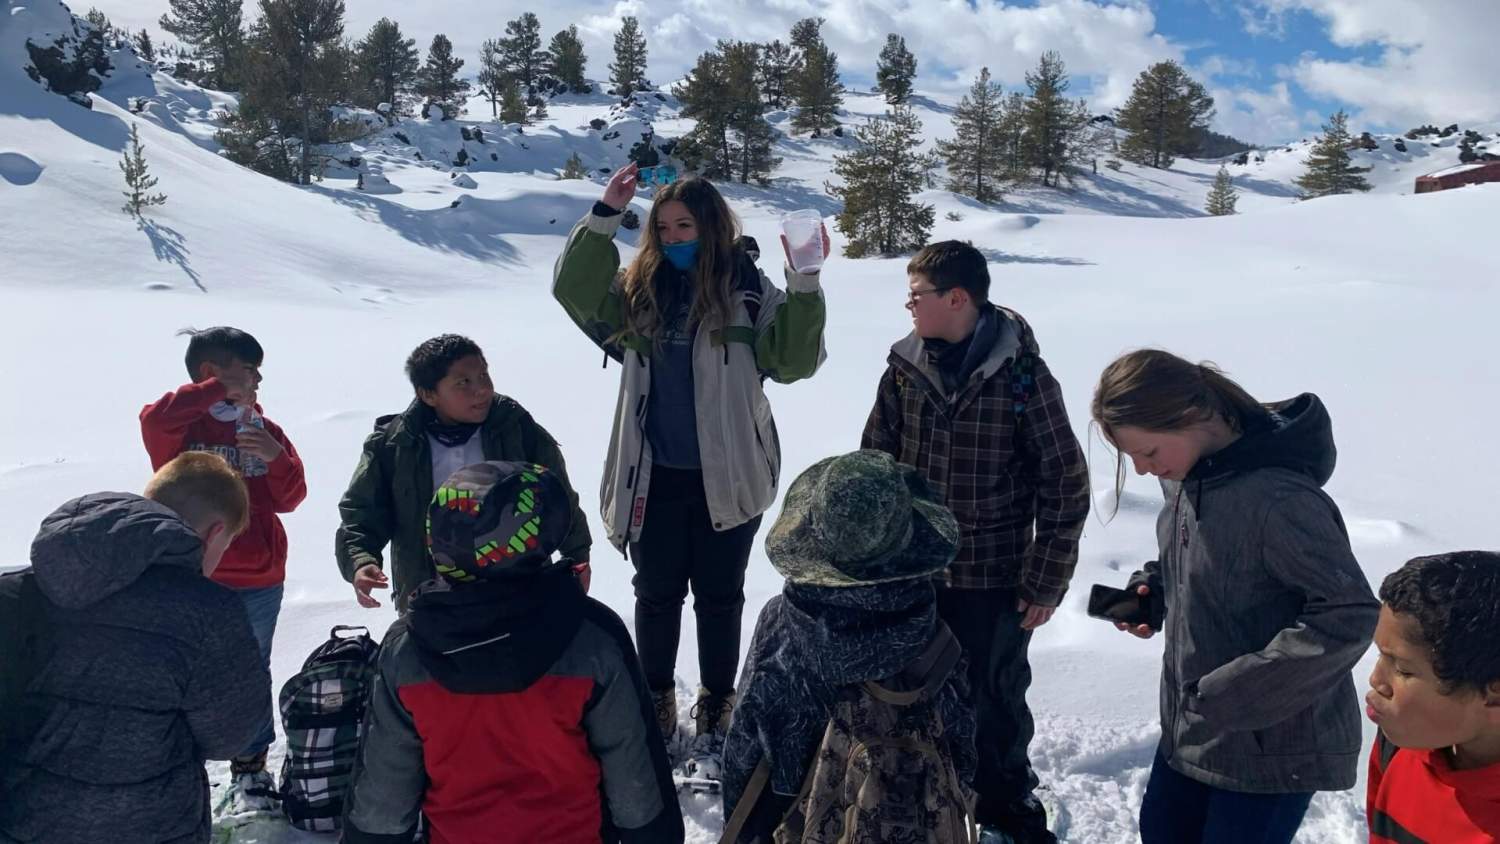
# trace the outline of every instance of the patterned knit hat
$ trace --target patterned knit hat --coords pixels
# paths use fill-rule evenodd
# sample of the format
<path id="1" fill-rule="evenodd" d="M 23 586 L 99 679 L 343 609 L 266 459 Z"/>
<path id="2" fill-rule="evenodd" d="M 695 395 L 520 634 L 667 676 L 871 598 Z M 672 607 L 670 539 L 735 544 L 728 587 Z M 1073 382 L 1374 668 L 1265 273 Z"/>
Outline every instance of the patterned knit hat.
<path id="1" fill-rule="evenodd" d="M 571 525 L 572 508 L 566 488 L 554 472 L 535 464 L 492 461 L 467 466 L 453 473 L 435 492 L 428 511 L 426 535 L 428 548 L 438 573 L 454 583 L 525 577 L 553 566 L 552 556 L 567 535 Z"/>
<path id="2" fill-rule="evenodd" d="M 863 450 L 821 460 L 800 475 L 787 490 L 781 514 L 766 537 L 766 552 L 773 566 L 792 583 L 832 587 L 849 587 L 928 577 L 943 571 L 953 559 L 959 547 L 959 527 L 952 513 L 934 499 L 917 470 L 899 463 L 883 451 Z"/>

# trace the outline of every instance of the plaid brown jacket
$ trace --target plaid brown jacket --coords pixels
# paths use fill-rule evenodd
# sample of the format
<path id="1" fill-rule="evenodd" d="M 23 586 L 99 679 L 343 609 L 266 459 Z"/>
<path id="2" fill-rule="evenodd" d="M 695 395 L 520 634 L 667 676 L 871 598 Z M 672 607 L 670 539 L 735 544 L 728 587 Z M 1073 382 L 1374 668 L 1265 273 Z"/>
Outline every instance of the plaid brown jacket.
<path id="1" fill-rule="evenodd" d="M 940 377 L 915 333 L 894 345 L 862 438 L 862 447 L 881 450 L 918 469 L 960 522 L 962 545 L 947 574 L 950 586 L 968 589 L 1017 588 L 1022 599 L 1045 606 L 1058 606 L 1066 592 L 1077 560 L 1079 538 L 1091 504 L 1085 458 L 1069 423 L 1060 387 L 1041 357 L 1031 329 L 1020 315 L 996 306 L 995 313 L 1004 322 L 991 353 L 953 397 L 944 394 Z M 1017 355 L 1031 358 L 1017 372 Z M 1025 396 L 1024 409 L 1017 413 L 1017 396 Z M 1022 383 L 1029 369 L 1031 384 Z"/>

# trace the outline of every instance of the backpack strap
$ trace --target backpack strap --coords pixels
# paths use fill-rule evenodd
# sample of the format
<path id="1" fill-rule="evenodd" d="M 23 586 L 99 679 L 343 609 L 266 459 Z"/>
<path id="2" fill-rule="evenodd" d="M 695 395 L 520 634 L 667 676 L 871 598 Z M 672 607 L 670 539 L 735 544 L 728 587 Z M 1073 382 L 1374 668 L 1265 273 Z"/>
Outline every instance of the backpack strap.
<path id="1" fill-rule="evenodd" d="M 769 778 L 769 767 L 767 759 L 763 756 L 755 768 L 733 813 L 725 825 L 719 844 L 737 844 L 740 834 L 764 791 Z"/>
<path id="2" fill-rule="evenodd" d="M 1035 355 L 1023 350 L 1017 353 L 1011 365 L 1011 387 L 1012 409 L 1018 424 L 1023 417 L 1035 386 L 1034 370 L 1035 366 Z"/>
<path id="3" fill-rule="evenodd" d="M 924 698 L 930 698 L 935 695 L 956 667 L 962 655 L 962 647 L 945 622 L 938 620 L 935 634 L 921 654 L 899 673 L 898 678 L 909 682 L 916 687 L 908 691 L 893 690 L 873 681 L 864 682 L 864 689 L 875 699 L 896 706 L 909 706 Z"/>

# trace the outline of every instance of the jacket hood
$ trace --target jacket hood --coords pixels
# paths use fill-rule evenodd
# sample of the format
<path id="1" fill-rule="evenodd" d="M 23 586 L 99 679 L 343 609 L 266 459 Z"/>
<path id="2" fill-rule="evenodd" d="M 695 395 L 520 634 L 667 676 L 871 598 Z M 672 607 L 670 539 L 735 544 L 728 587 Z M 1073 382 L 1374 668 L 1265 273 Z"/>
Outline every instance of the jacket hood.
<path id="1" fill-rule="evenodd" d="M 71 610 L 89 606 L 131 585 L 151 566 L 166 566 L 201 572 L 204 545 L 190 526 L 176 513 L 165 506 L 131 493 L 106 492 L 87 495 L 67 502 L 45 518 L 31 547 L 31 559 L 41 591 L 54 604 Z"/>
<path id="2" fill-rule="evenodd" d="M 389 414 L 377 418 L 374 425 L 374 431 L 386 430 L 391 436 L 404 438 L 413 442 L 421 440 L 433 411 L 419 398 L 414 398 L 405 410 L 398 414 Z M 493 399 L 489 413 L 480 427 L 485 430 L 509 422 L 515 414 L 519 406 L 508 397 L 496 394 Z"/>
<path id="3" fill-rule="evenodd" d="M 937 621 L 935 588 L 930 578 L 854 587 L 826 587 L 787 583 L 784 588 L 786 622 L 780 634 L 802 654 L 798 662 L 812 667 L 812 676 L 830 689 L 854 683 L 886 679 L 899 673 L 921 654 L 932 637 Z"/>
<path id="4" fill-rule="evenodd" d="M 564 566 L 527 579 L 454 585 L 440 578 L 427 582 L 418 591 L 411 604 L 407 623 L 422 665 L 445 689 L 458 693 L 500 693 L 522 691 L 544 675 L 572 641 L 581 625 L 586 598 L 569 568 Z"/>
<path id="5" fill-rule="evenodd" d="M 1288 469 L 1308 476 L 1321 487 L 1331 478 L 1335 468 L 1337 454 L 1332 432 L 1331 420 L 1321 400 L 1315 394 L 1305 393 L 1294 398 L 1270 405 L 1269 421 L 1254 427 L 1225 449 L 1200 460 L 1188 474 L 1186 480 L 1207 483 L 1239 473 L 1268 468 Z"/>
<path id="6" fill-rule="evenodd" d="M 988 352 L 974 368 L 966 384 L 960 385 L 955 392 L 961 393 L 968 382 L 987 380 L 998 372 L 1005 363 L 1020 353 L 1039 354 L 1039 348 L 1031 328 L 1022 316 L 1014 311 L 991 303 L 988 312 L 997 319 L 995 336 Z M 903 339 L 892 345 L 890 359 L 892 363 L 901 361 L 908 367 L 921 373 L 935 390 L 942 392 L 942 377 L 929 358 L 924 340 L 913 330 Z"/>

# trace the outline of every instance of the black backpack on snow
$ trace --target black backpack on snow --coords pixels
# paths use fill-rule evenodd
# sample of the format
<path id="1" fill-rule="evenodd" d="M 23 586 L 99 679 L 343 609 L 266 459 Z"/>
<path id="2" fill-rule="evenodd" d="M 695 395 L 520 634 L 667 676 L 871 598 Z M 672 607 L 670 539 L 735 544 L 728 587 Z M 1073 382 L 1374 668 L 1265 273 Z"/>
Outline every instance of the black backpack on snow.
<path id="1" fill-rule="evenodd" d="M 299 672 L 284 683 L 279 695 L 279 707 L 287 743 L 280 784 L 283 813 L 295 828 L 325 832 L 341 829 L 345 798 L 352 783 L 367 703 L 374 686 L 378 648 L 365 627 L 337 625 L 331 630 L 330 639 L 313 651 Z M 358 635 L 339 635 L 358 631 Z"/>

